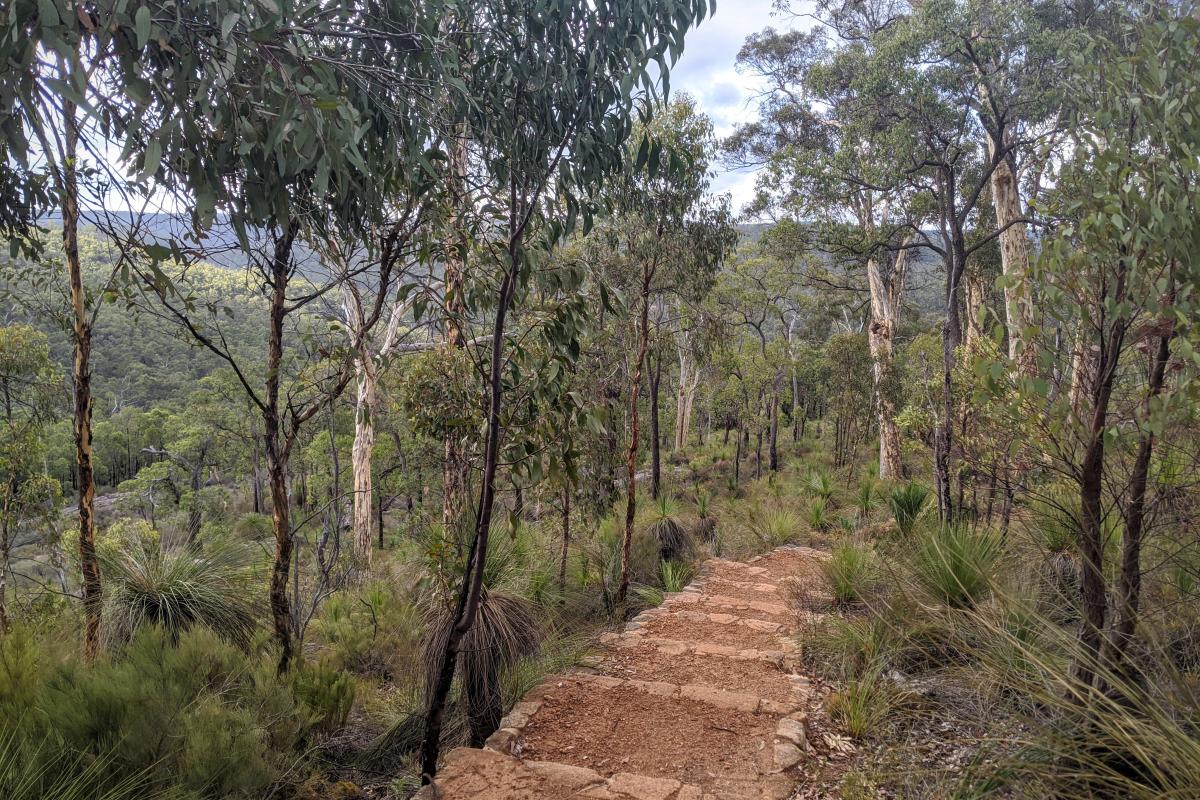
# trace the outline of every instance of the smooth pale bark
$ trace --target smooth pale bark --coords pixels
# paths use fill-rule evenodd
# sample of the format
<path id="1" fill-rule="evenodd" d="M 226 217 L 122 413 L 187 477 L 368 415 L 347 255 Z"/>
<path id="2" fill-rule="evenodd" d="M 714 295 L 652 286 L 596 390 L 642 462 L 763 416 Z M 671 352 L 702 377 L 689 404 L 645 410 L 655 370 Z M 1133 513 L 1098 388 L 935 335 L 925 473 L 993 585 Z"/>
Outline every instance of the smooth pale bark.
<path id="1" fill-rule="evenodd" d="M 676 335 L 676 342 L 679 365 L 679 376 L 676 409 L 676 418 L 673 445 L 673 449 L 678 450 L 685 448 L 688 442 L 694 405 L 700 378 L 699 370 L 692 357 L 689 332 L 682 331 Z"/>
<path id="2" fill-rule="evenodd" d="M 348 288 L 344 288 L 344 311 L 360 342 L 355 362 L 356 384 L 355 421 L 355 435 L 352 451 L 353 500 L 352 505 L 353 533 L 352 553 L 356 572 L 364 572 L 371 566 L 373 542 L 378 538 L 382 543 L 382 507 L 374 514 L 373 456 L 376 440 L 374 421 L 378 408 L 378 396 L 377 391 L 379 372 L 383 362 L 391 353 L 400 336 L 401 320 L 411 306 L 411 300 L 393 307 L 379 352 L 372 352 L 363 328 L 365 324 L 361 307 Z"/>
<path id="3" fill-rule="evenodd" d="M 986 308 L 986 290 L 984 278 L 974 272 L 968 272 L 964 281 L 964 286 L 966 318 L 964 346 L 968 352 L 977 352 L 981 341 L 984 335 L 984 315 Z"/>
<path id="4" fill-rule="evenodd" d="M 93 461 L 91 369 L 92 323 L 87 303 L 78 243 L 79 210 L 77 172 L 78 128 L 75 103 L 64 100 L 64 157 L 61 169 L 61 184 L 64 256 L 67 264 L 72 313 L 72 336 L 75 350 L 72 371 L 74 390 L 73 433 L 75 444 L 78 487 L 79 543 L 82 595 L 85 616 L 84 649 L 85 658 L 90 661 L 98 655 L 102 585 L 95 541 L 96 529 L 94 510 L 95 482 Z"/>
<path id="5" fill-rule="evenodd" d="M 880 437 L 879 472 L 881 479 L 898 478 L 903 472 L 900 432 L 895 420 L 896 412 L 895 403 L 887 388 L 894 361 L 894 343 L 898 322 L 908 257 L 908 249 L 901 249 L 896 253 L 893 265 L 886 271 L 880 257 L 868 260 L 867 271 L 870 294 L 871 320 L 868 330 L 869 347 L 872 358 L 876 412 Z"/>
<path id="6" fill-rule="evenodd" d="M 1005 277 L 1004 294 L 1009 356 L 1020 375 L 1031 375 L 1035 367 L 1035 349 L 1026 340 L 1026 331 L 1033 329 L 1034 319 L 1029 273 L 1029 242 L 1025 223 L 1015 221 L 1023 218 L 1016 176 L 1011 153 L 998 162 L 990 177 L 990 185 L 999 233 L 998 239 L 1002 272 Z M 989 152 L 994 155 L 997 144 L 989 138 Z"/>

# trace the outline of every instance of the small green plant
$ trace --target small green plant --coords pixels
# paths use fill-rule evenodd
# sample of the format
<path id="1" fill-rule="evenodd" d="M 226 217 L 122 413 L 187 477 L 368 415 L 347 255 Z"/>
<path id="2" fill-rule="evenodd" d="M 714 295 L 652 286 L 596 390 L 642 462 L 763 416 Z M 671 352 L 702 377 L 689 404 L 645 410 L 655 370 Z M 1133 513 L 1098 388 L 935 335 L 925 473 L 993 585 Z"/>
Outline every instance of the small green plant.
<path id="1" fill-rule="evenodd" d="M 889 495 L 889 504 L 901 534 L 906 537 L 910 535 L 917 520 L 925 505 L 930 493 L 926 487 L 915 482 L 909 482 L 903 486 L 894 488 Z"/>
<path id="2" fill-rule="evenodd" d="M 661 561 L 659 567 L 659 575 L 663 591 L 667 593 L 674 593 L 682 591 L 690 582 L 694 574 L 694 570 L 689 564 L 673 561 Z"/>
<path id="3" fill-rule="evenodd" d="M 861 739 L 879 733 L 884 723 L 902 700 L 902 696 L 880 673 L 879 669 L 871 669 L 846 683 L 842 689 L 830 696 L 828 704 L 830 716 L 841 725 L 852 738 Z"/>
<path id="4" fill-rule="evenodd" d="M 312 712 L 314 719 L 312 730 L 322 734 L 332 734 L 344 728 L 354 703 L 355 693 L 355 684 L 351 676 L 322 663 L 305 665 L 292 675 L 292 690 L 297 699 Z"/>
<path id="5" fill-rule="evenodd" d="M 776 548 L 792 542 L 798 534 L 802 524 L 798 516 L 792 511 L 785 509 L 773 509 L 763 514 L 756 520 L 752 520 L 752 530 L 756 537 L 767 547 Z"/>
<path id="6" fill-rule="evenodd" d="M 860 520 L 865 521 L 869 516 L 876 503 L 876 490 L 877 484 L 875 479 L 871 477 L 866 477 L 860 482 L 856 505 Z"/>
<path id="7" fill-rule="evenodd" d="M 820 470 L 812 470 L 809 476 L 809 488 L 817 498 L 828 503 L 834 492 L 833 484 L 828 474 Z"/>
<path id="8" fill-rule="evenodd" d="M 953 608 L 971 608 L 988 593 L 997 564 L 1003 552 L 1002 540 L 998 533 L 987 529 L 973 530 L 965 524 L 935 527 L 922 538 L 914 557 L 912 567 L 915 581 L 937 600 Z"/>
<path id="9" fill-rule="evenodd" d="M 822 498 L 818 497 L 813 502 L 809 510 L 807 521 L 813 530 L 823 532 L 829 530 L 832 526 L 833 521 L 826 508 L 826 501 Z"/>
<path id="10" fill-rule="evenodd" d="M 676 519 L 678 507 L 674 500 L 664 494 L 658 498 L 654 506 L 655 517 L 648 530 L 659 544 L 659 556 L 661 560 L 673 560 L 690 556 L 693 551 L 692 541 L 686 529 Z"/>
<path id="11" fill-rule="evenodd" d="M 876 579 L 877 575 L 874 553 L 869 545 L 850 541 L 844 541 L 835 546 L 829 559 L 820 563 L 822 572 L 835 601 L 841 604 L 851 604 L 861 602 Z"/>

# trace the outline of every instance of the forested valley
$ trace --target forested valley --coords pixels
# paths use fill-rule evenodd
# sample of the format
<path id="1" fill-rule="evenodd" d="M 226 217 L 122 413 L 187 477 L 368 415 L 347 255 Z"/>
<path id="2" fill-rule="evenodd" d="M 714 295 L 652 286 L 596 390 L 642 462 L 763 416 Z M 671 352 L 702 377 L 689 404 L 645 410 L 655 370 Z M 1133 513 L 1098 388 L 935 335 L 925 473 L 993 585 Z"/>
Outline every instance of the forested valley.
<path id="1" fill-rule="evenodd" d="M 707 0 L 87 0 L 0 0 L 0 534 L 0 799 L 281 798 L 724 800 L 775 798 L 1200 798 L 1200 7 L 1189 0 L 779 0 L 739 47 L 735 68 L 759 89 L 740 121 L 717 124 L 691 86 L 671 88 L 677 62 L 719 9 Z M 720 182 L 730 174 L 753 174 L 753 194 L 736 203 Z"/>

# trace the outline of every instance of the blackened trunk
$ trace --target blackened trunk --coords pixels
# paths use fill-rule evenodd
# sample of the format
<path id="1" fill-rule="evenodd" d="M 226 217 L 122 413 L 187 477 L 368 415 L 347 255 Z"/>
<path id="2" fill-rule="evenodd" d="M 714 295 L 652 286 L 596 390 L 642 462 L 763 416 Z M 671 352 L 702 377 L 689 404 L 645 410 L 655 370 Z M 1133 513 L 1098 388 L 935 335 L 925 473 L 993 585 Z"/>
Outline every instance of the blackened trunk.
<path id="1" fill-rule="evenodd" d="M 660 431 L 659 394 L 661 382 L 661 367 L 662 361 L 660 357 L 654 359 L 654 367 L 649 376 L 652 452 L 651 494 L 653 499 L 658 499 L 661 492 L 661 442 Z"/>
<path id="2" fill-rule="evenodd" d="M 507 268 L 501 283 L 492 334 L 488 389 L 489 402 L 480 498 L 476 513 L 475 532 L 471 542 L 448 636 L 440 657 L 435 684 L 428 693 L 429 701 L 421 753 L 421 779 L 423 784 L 430 784 L 437 771 L 446 702 L 452 686 L 462 639 L 474 623 L 481 599 L 483 578 L 493 511 L 501 425 L 503 348 L 506 317 L 511 305 L 519 270 L 520 244 L 518 227 L 511 216 Z M 510 199 L 512 214 L 516 213 L 515 188 Z"/>
<path id="3" fill-rule="evenodd" d="M 1117 619 L 1111 639 L 1114 655 L 1122 661 L 1136 631 L 1141 587 L 1141 551 L 1144 527 L 1149 469 L 1154 445 L 1154 436 L 1149 427 L 1149 420 L 1154 400 L 1161 394 L 1165 381 L 1166 367 L 1170 357 L 1170 341 L 1173 333 L 1169 332 L 1160 338 L 1157 351 L 1153 359 L 1144 406 L 1147 427 L 1141 433 L 1131 478 L 1130 497 L 1124 513 L 1124 530 L 1121 566 L 1116 597 L 1116 609 Z"/>
<path id="4" fill-rule="evenodd" d="M 638 405 L 643 369 L 647 354 L 649 333 L 648 323 L 650 288 L 654 270 L 648 263 L 643 268 L 638 332 L 639 336 L 638 350 L 630 388 L 630 436 L 626 462 L 627 484 L 627 497 L 621 553 L 621 568 L 616 600 L 618 606 L 623 605 L 627 595 L 630 578 L 630 559 L 636 509 L 636 469 L 639 444 L 639 422 Z"/>
<path id="5" fill-rule="evenodd" d="M 286 291 L 290 268 L 291 250 L 297 231 L 297 223 L 291 222 L 283 235 L 276 240 L 271 267 L 272 290 L 267 354 L 264 409 L 264 441 L 272 506 L 272 515 L 275 550 L 270 587 L 270 603 L 274 635 L 280 650 L 278 670 L 282 675 L 290 668 L 293 655 L 293 627 L 287 590 L 293 549 L 287 479 L 291 441 L 284 430 L 280 412 L 280 395 L 284 321 L 286 314 Z"/>

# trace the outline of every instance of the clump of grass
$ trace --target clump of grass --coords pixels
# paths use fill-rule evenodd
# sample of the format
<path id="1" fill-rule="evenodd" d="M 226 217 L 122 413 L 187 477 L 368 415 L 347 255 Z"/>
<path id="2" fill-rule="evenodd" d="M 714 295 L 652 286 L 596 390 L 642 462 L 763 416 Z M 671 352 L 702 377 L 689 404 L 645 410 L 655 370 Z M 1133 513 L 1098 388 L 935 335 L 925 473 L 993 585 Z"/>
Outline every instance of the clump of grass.
<path id="1" fill-rule="evenodd" d="M 904 701 L 904 695 L 882 676 L 879 668 L 872 668 L 846 683 L 841 689 L 830 696 L 827 705 L 831 718 L 843 726 L 850 737 L 861 739 L 879 734 L 888 718 Z"/>
<path id="2" fill-rule="evenodd" d="M 902 486 L 894 488 L 889 494 L 889 505 L 896 521 L 901 535 L 906 537 L 910 535 L 919 516 L 924 508 L 930 493 L 927 487 L 915 482 L 910 482 Z"/>
<path id="3" fill-rule="evenodd" d="M 823 501 L 828 502 L 832 496 L 834 492 L 833 484 L 828 474 L 821 470 L 814 469 L 810 472 L 808 486 L 815 496 Z"/>
<path id="4" fill-rule="evenodd" d="M 756 520 L 752 520 L 752 530 L 756 537 L 766 546 L 773 549 L 793 542 L 801 529 L 802 523 L 798 516 L 793 512 L 787 509 L 778 508 L 770 510 L 763 514 Z"/>
<path id="5" fill-rule="evenodd" d="M 860 482 L 858 494 L 856 500 L 856 507 L 859 515 L 860 521 L 864 521 L 868 518 L 876 503 L 876 493 L 877 485 L 876 481 L 873 477 L 867 476 Z"/>
<path id="6" fill-rule="evenodd" d="M 667 593 L 674 593 L 682 591 L 690 582 L 696 571 L 686 563 L 674 561 L 661 561 L 659 567 L 659 575 L 663 591 Z"/>
<path id="7" fill-rule="evenodd" d="M 821 569 L 835 601 L 840 604 L 847 605 L 861 602 L 876 580 L 877 574 L 874 552 L 869 545 L 851 541 L 843 541 L 835 546 L 829 559 L 821 562 Z"/>
<path id="8" fill-rule="evenodd" d="M 986 529 L 974 530 L 964 525 L 937 526 L 923 536 L 912 561 L 913 576 L 918 584 L 935 599 L 953 608 L 970 608 L 987 595 L 998 563 L 1003 551 L 1001 538 L 996 532 Z"/>
<path id="9" fill-rule="evenodd" d="M 873 615 L 848 619 L 832 616 L 806 631 L 801 641 L 801 653 L 807 666 L 828 678 L 844 678 L 857 676 L 870 665 L 887 663 L 898 645 L 898 631 L 881 617 Z"/>
<path id="10" fill-rule="evenodd" d="M 821 532 L 827 531 L 833 526 L 833 521 L 830 514 L 827 512 L 826 501 L 819 497 L 815 499 L 810 507 L 807 519 L 808 524 L 815 530 Z"/>
<path id="11" fill-rule="evenodd" d="M 217 542 L 208 543 L 203 549 L 190 545 L 164 549 L 142 542 L 105 555 L 103 565 L 106 577 L 104 618 L 106 638 L 111 642 L 125 643 L 145 625 L 160 625 L 175 641 L 182 632 L 196 626 L 207 627 L 222 638 L 240 647 L 247 647 L 257 624 L 247 587 L 247 559 L 242 548 Z"/>

